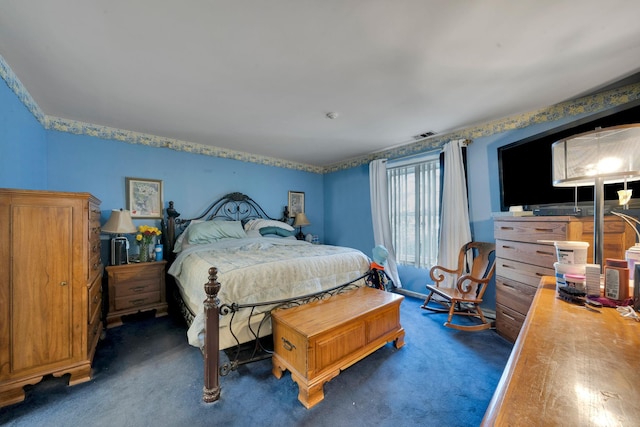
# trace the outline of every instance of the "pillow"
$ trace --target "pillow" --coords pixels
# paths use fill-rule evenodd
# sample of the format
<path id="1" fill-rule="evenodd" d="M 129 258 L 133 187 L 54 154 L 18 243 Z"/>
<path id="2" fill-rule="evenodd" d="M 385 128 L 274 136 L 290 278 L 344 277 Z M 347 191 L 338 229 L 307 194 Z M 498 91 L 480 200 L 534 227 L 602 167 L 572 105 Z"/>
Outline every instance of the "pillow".
<path id="1" fill-rule="evenodd" d="M 203 220 L 191 220 L 189 224 L 185 230 L 179 235 L 174 244 L 174 247 L 173 252 L 175 253 L 179 253 L 183 248 L 184 250 L 183 243 L 183 242 L 185 238 L 188 233 L 190 227 L 195 224 L 200 223 L 205 221 Z"/>
<path id="2" fill-rule="evenodd" d="M 189 227 L 187 238 L 188 244 L 204 244 L 213 242 L 223 238 L 245 238 L 246 234 L 240 221 L 206 221 L 204 222 L 195 224 Z"/>
<path id="3" fill-rule="evenodd" d="M 287 237 L 294 236 L 295 232 L 296 231 L 290 230 L 286 230 L 282 228 L 278 227 L 272 227 L 262 227 L 259 231 L 262 236 L 269 235 L 275 235 L 283 237 Z"/>
<path id="4" fill-rule="evenodd" d="M 257 230 L 247 230 L 246 232 L 246 236 L 250 238 L 262 237 L 261 233 Z"/>
<path id="5" fill-rule="evenodd" d="M 248 230 L 258 230 L 264 227 L 276 227 L 281 228 L 285 230 L 292 231 L 296 230 L 290 225 L 284 222 L 279 221 L 275 220 L 259 219 L 252 219 L 247 222 L 244 227 L 245 231 Z"/>

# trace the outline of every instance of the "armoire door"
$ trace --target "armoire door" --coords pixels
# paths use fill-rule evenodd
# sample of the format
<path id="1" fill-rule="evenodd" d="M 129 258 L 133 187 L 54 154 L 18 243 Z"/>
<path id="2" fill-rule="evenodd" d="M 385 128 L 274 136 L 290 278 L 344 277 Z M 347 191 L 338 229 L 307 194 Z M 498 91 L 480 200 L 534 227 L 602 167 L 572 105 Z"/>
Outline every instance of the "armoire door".
<path id="1" fill-rule="evenodd" d="M 64 206 L 54 203 L 48 204 L 39 199 L 36 204 L 14 203 L 11 208 L 11 217 L 12 225 L 10 239 L 11 253 L 22 255 L 12 257 L 10 264 L 12 278 L 10 291 L 11 313 L 11 371 L 15 374 L 35 368 L 40 369 L 48 365 L 70 360 L 74 357 L 73 332 L 73 265 L 71 257 L 73 237 L 73 205 Z"/>

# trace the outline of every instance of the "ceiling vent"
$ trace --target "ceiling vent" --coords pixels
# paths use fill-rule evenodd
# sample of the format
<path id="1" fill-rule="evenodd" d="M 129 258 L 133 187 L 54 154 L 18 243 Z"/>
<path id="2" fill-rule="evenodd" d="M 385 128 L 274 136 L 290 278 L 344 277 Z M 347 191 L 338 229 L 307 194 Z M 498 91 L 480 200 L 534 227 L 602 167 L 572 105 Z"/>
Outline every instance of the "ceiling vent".
<path id="1" fill-rule="evenodd" d="M 413 137 L 414 140 L 419 140 L 427 138 L 435 135 L 436 133 L 432 131 L 428 131 L 414 136 Z"/>

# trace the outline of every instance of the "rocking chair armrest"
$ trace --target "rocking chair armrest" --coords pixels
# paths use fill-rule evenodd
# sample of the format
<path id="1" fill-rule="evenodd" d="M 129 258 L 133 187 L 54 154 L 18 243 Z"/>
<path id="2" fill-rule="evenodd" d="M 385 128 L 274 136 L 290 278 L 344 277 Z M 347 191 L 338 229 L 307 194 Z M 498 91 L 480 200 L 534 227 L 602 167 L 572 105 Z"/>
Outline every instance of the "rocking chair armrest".
<path id="1" fill-rule="evenodd" d="M 440 266 L 433 266 L 430 270 L 430 276 L 431 278 L 434 282 L 437 287 L 439 283 L 443 281 L 445 277 L 444 273 L 454 274 L 458 274 L 458 270 L 454 270 L 450 269 Z M 440 270 L 439 274 L 435 274 L 439 270 Z"/>
<path id="2" fill-rule="evenodd" d="M 471 293 L 471 288 L 465 289 L 465 282 L 469 282 L 480 285 L 485 285 L 490 281 L 491 277 L 482 278 L 484 279 L 477 278 L 467 274 L 459 277 L 456 283 L 456 286 L 459 292 L 463 294 Z"/>

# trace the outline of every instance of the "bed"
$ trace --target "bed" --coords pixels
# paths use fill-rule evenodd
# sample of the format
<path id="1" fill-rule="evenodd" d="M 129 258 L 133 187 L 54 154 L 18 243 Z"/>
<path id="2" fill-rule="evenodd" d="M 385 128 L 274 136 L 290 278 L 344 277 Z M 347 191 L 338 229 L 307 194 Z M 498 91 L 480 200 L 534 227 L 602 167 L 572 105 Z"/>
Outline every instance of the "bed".
<path id="1" fill-rule="evenodd" d="M 175 301 L 188 325 L 187 335 L 190 344 L 203 350 L 205 361 L 205 383 L 203 399 L 208 402 L 217 400 L 220 394 L 219 377 L 245 363 L 270 356 L 269 351 L 261 345 L 261 338 L 271 336 L 270 312 L 275 308 L 299 305 L 370 283 L 371 259 L 359 250 L 343 247 L 313 244 L 295 239 L 295 230 L 289 225 L 287 209 L 281 219 L 269 217 L 254 200 L 242 193 L 230 193 L 215 201 L 198 218 L 182 219 L 171 201 L 167 212 L 165 243 L 168 247 L 170 266 L 168 272 L 175 282 L 174 291 Z M 240 347 L 248 342 L 253 350 L 244 361 L 240 356 Z M 220 366 L 219 354 L 222 349 L 236 356 Z"/>

